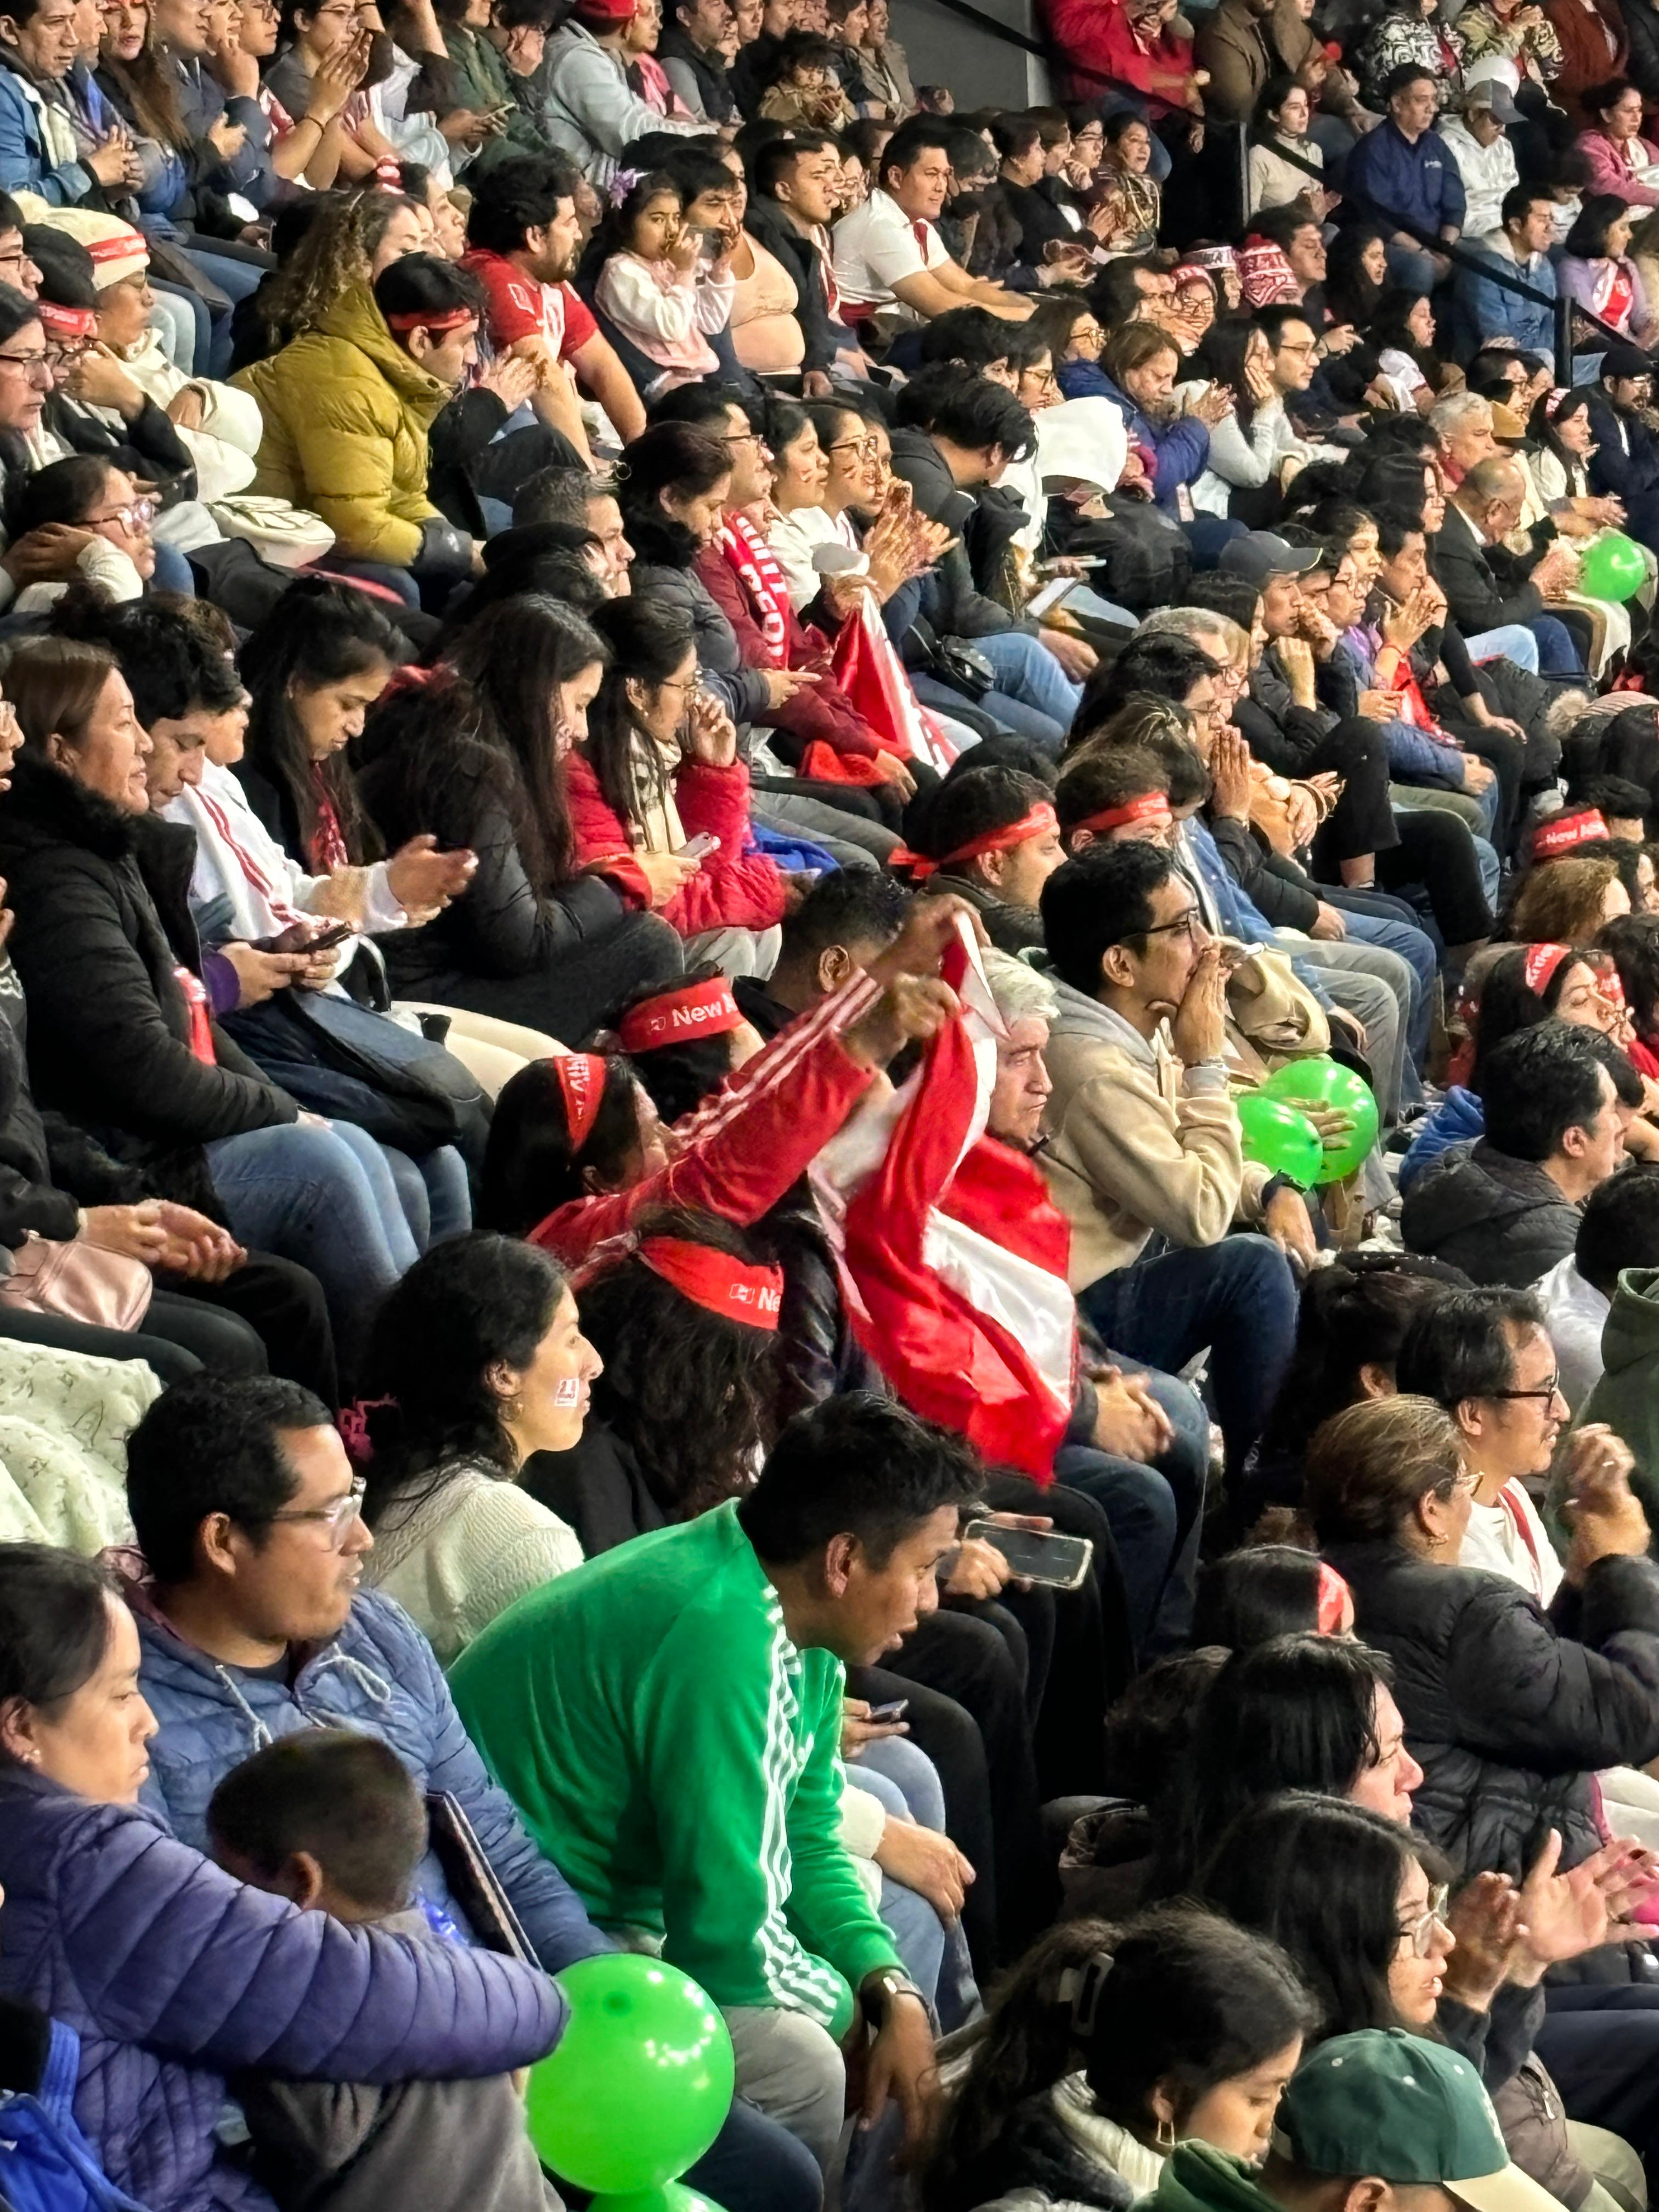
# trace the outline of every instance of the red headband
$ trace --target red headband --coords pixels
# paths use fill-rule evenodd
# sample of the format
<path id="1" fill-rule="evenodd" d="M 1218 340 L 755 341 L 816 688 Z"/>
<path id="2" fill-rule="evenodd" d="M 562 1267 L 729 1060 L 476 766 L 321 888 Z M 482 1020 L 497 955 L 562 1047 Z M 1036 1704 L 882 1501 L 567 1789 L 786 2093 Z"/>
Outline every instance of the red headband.
<path id="1" fill-rule="evenodd" d="M 1540 996 L 1563 962 L 1572 957 L 1572 948 L 1558 943 L 1545 943 L 1528 945 L 1523 961 L 1523 976 L 1528 988 Z"/>
<path id="2" fill-rule="evenodd" d="M 64 307 L 43 299 L 35 302 L 39 319 L 48 333 L 63 337 L 89 337 L 96 334 L 97 319 L 94 310 Z"/>
<path id="3" fill-rule="evenodd" d="M 902 846 L 890 856 L 891 864 L 908 869 L 915 878 L 923 878 L 942 868 L 996 851 L 1009 850 L 1034 838 L 1058 830 L 1058 819 L 1054 807 L 1045 801 L 1038 803 L 1017 821 L 987 832 L 936 860 L 918 854 Z"/>
<path id="4" fill-rule="evenodd" d="M 1316 1605 L 1316 1627 L 1321 1635 L 1329 1636 L 1338 1633 L 1350 1593 L 1349 1586 L 1342 1577 L 1322 1561 L 1319 1568 Z"/>
<path id="5" fill-rule="evenodd" d="M 1104 810 L 1074 824 L 1071 834 L 1074 836 L 1079 830 L 1087 830 L 1098 835 L 1134 822 L 1150 820 L 1168 823 L 1174 818 L 1166 794 L 1157 793 L 1148 793 L 1138 796 L 1116 807 Z"/>
<path id="6" fill-rule="evenodd" d="M 723 975 L 654 997 L 629 1011 L 618 1025 L 618 1037 L 624 1052 L 632 1054 L 700 1036 L 715 1035 L 733 1030 L 744 1019 L 735 1001 L 729 981 Z"/>
<path id="7" fill-rule="evenodd" d="M 1591 809 L 1559 815 L 1542 823 L 1534 834 L 1532 849 L 1533 860 L 1559 857 L 1584 845 L 1610 841 L 1610 832 L 1601 811 Z"/>
<path id="8" fill-rule="evenodd" d="M 603 1056 L 593 1054 L 573 1054 L 554 1057 L 551 1063 L 562 1092 L 570 1134 L 573 1155 L 581 1151 L 595 1121 L 603 1097 L 606 1066 Z"/>
<path id="9" fill-rule="evenodd" d="M 88 243 L 87 251 L 94 264 L 135 258 L 148 258 L 148 243 L 144 234 L 130 227 L 124 228 Z"/>
<path id="10" fill-rule="evenodd" d="M 420 327 L 435 332 L 452 331 L 477 319 L 476 311 L 469 307 L 446 311 L 417 311 L 386 316 L 388 328 L 394 331 L 410 331 Z"/>
<path id="11" fill-rule="evenodd" d="M 710 1311 L 768 1331 L 775 1331 L 779 1325 L 783 1284 L 782 1269 L 774 1266 L 749 1266 L 711 1247 L 666 1236 L 643 1238 L 636 1251 L 645 1265 L 690 1299 Z"/>

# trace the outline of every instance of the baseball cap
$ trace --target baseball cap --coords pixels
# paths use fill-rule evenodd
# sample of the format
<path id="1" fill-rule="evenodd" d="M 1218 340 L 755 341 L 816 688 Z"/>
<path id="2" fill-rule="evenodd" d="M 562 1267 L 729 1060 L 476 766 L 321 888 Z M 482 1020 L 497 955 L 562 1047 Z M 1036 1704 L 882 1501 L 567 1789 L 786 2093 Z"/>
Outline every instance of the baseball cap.
<path id="1" fill-rule="evenodd" d="M 1231 540 L 1222 551 L 1218 564 L 1219 572 L 1240 576 L 1261 587 L 1274 576 L 1302 574 L 1317 566 L 1322 556 L 1317 548 L 1296 548 L 1273 532 L 1250 532 Z"/>
<path id="2" fill-rule="evenodd" d="M 1475 2212 L 1547 2212 L 1556 2200 L 1511 2163 L 1493 2110 L 1478 2075 L 1466 2059 L 1449 2048 L 1393 2029 L 1364 2031 L 1329 2039 L 1308 2055 L 1284 2093 L 1275 2118 L 1273 2148 L 1303 2169 L 1331 2177 L 1373 2175 L 1399 2185 L 1438 2185 Z"/>
<path id="3" fill-rule="evenodd" d="M 1507 125 L 1520 122 L 1521 115 L 1507 86 L 1498 80 L 1486 78 L 1466 87 L 1462 103 L 1465 113 L 1474 109 L 1484 109 L 1491 112 L 1497 120 Z"/>

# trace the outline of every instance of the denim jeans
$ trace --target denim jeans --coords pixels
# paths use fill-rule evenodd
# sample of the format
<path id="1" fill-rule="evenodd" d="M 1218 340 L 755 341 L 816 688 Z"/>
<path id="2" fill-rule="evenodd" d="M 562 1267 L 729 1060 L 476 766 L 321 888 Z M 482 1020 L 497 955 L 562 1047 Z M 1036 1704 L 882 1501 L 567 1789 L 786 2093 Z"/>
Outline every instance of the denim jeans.
<path id="1" fill-rule="evenodd" d="M 1516 623 L 1499 625 L 1488 631 L 1468 636 L 1465 641 L 1471 659 L 1478 663 L 1502 657 L 1534 676 L 1540 672 L 1539 641 L 1529 626 Z"/>
<path id="2" fill-rule="evenodd" d="M 193 242 L 185 250 L 186 259 L 231 300 L 233 308 L 258 290 L 264 272 L 254 264 L 219 253 Z M 229 315 L 222 314 L 212 319 L 207 373 L 216 380 L 229 375 L 234 342 Z"/>
<path id="3" fill-rule="evenodd" d="M 300 1122 L 216 1140 L 207 1147 L 210 1164 L 233 1231 L 242 1243 L 307 1267 L 321 1283 L 337 1337 L 344 1347 L 359 1342 L 375 1309 L 419 1255 L 386 1156 L 372 1138 L 352 1124 L 339 1121 L 319 1127 Z"/>
<path id="4" fill-rule="evenodd" d="M 1539 672 L 1542 675 L 1584 676 L 1584 663 L 1575 641 L 1565 624 L 1554 617 L 1542 615 L 1534 618 L 1528 626 L 1537 644 Z"/>
<path id="5" fill-rule="evenodd" d="M 1017 629 L 972 640 L 975 648 L 988 659 L 996 672 L 999 689 L 1051 719 L 1068 732 L 1081 700 L 1082 687 L 1067 678 L 1054 655 L 1035 635 Z"/>
<path id="6" fill-rule="evenodd" d="M 1297 1295 L 1288 1261 L 1271 1240 L 1260 1235 L 1232 1234 L 1207 1247 L 1150 1250 L 1128 1266 L 1102 1277 L 1079 1294 L 1080 1309 L 1103 1340 L 1151 1366 L 1177 1372 L 1207 1346 L 1211 1395 L 1225 1444 L 1228 1472 L 1235 1480 L 1264 1425 L 1289 1359 L 1296 1326 Z"/>
<path id="7" fill-rule="evenodd" d="M 1387 271 L 1389 283 L 1427 297 L 1434 289 L 1438 280 L 1431 257 L 1425 251 L 1401 246 L 1391 240 L 1386 246 Z"/>
<path id="8" fill-rule="evenodd" d="M 437 1147 L 417 1160 L 390 1146 L 380 1147 L 392 1179 L 404 1217 L 419 1252 L 468 1230 L 471 1225 L 471 1187 L 464 1158 L 453 1146 Z"/>
<path id="9" fill-rule="evenodd" d="M 1428 1049 L 1431 997 L 1438 965 L 1435 945 L 1425 931 L 1405 919 L 1352 907 L 1346 895 L 1340 908 L 1348 939 L 1388 950 L 1405 961 L 1412 977 L 1406 1037 L 1407 1061 L 1401 1093 L 1407 1103 L 1420 1103 L 1423 1097 L 1420 1076 Z"/>
<path id="10" fill-rule="evenodd" d="M 1057 760 L 1064 746 L 1069 724 L 1042 713 L 1000 689 L 992 689 L 971 703 L 1000 727 L 1030 740 Z M 919 701 L 933 713 L 948 715 L 954 706 L 965 704 L 964 696 L 935 678 L 911 671 L 912 686 Z"/>

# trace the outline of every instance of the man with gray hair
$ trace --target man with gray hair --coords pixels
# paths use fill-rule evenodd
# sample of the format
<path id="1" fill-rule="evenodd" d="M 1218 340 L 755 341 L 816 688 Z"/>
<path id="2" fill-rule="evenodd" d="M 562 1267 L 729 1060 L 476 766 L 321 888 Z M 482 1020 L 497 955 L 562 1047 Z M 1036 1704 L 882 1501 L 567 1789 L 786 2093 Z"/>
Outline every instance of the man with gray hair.
<path id="1" fill-rule="evenodd" d="M 548 523 L 587 532 L 594 542 L 583 554 L 610 598 L 629 594 L 629 567 L 635 551 L 625 538 L 614 472 L 569 467 L 550 467 L 538 471 L 520 487 L 513 501 L 513 524 L 515 530 Z"/>
<path id="2" fill-rule="evenodd" d="M 1433 544 L 1432 569 L 1474 660 L 1502 654 L 1534 673 L 1583 678 L 1585 665 L 1567 624 L 1558 613 L 1544 611 L 1547 600 L 1568 588 L 1576 576 L 1576 563 L 1569 549 L 1557 540 L 1531 561 L 1510 552 L 1504 542 L 1519 524 L 1527 491 L 1520 463 L 1504 454 L 1474 460 L 1448 500 L 1445 516 Z M 1449 399 L 1435 410 L 1431 421 L 1455 404 Z M 1468 417 L 1454 434 L 1467 440 Z"/>

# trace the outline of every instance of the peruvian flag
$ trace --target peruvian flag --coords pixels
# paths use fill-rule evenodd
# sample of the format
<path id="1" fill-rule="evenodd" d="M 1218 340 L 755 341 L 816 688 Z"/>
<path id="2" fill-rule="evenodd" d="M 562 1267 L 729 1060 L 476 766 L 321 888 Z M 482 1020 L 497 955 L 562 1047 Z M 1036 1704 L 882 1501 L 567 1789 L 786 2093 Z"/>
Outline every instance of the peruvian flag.
<path id="1" fill-rule="evenodd" d="M 922 761 L 942 775 L 957 757 L 955 748 L 918 700 L 868 592 L 862 594 L 858 610 L 842 623 L 835 640 L 830 659 L 831 672 L 863 720 L 875 731 L 884 748 L 904 759 Z"/>
<path id="2" fill-rule="evenodd" d="M 963 1007 L 927 1047 L 921 1068 L 900 1091 L 871 1101 L 819 1155 L 811 1171 L 814 1190 L 839 1255 L 854 1329 L 907 1406 L 963 1435 L 989 1463 L 1014 1468 L 1047 1484 L 1073 1408 L 1077 1352 L 1076 1309 L 1065 1275 L 1070 1233 L 1033 1164 L 984 1133 L 1001 1024 L 967 927 L 947 956 L 944 971 Z"/>

